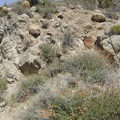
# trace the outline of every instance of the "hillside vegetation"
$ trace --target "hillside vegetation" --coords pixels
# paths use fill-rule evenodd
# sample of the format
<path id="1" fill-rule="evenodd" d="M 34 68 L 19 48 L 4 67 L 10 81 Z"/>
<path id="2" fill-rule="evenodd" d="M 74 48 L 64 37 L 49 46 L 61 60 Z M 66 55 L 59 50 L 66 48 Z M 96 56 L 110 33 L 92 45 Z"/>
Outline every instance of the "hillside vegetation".
<path id="1" fill-rule="evenodd" d="M 0 120 L 119 120 L 120 118 L 120 4 L 119 0 L 65 0 L 61 1 L 43 0 L 22 0 L 10 5 L 3 5 L 0 10 L 0 55 Z"/>

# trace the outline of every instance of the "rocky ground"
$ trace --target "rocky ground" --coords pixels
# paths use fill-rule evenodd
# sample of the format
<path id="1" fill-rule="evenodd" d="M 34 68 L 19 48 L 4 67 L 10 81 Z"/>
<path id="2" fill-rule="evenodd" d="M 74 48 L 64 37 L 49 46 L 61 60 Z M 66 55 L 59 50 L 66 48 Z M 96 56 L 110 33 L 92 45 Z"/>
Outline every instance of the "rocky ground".
<path id="1" fill-rule="evenodd" d="M 17 86 L 17 84 L 20 80 L 24 78 L 26 74 L 36 74 L 42 71 L 47 63 L 42 59 L 41 54 L 42 54 L 41 50 L 41 46 L 47 43 L 54 46 L 58 51 L 61 56 L 61 60 L 67 59 L 67 56 L 72 55 L 80 54 L 85 51 L 94 52 L 98 52 L 105 51 L 112 59 L 115 62 L 119 65 L 120 63 L 120 35 L 111 34 L 111 26 L 120 24 L 120 15 L 118 12 L 118 19 L 112 19 L 105 16 L 100 10 L 96 9 L 91 11 L 83 9 L 79 4 L 77 7 L 71 5 L 67 7 L 68 6 L 60 4 L 57 8 L 57 12 L 52 15 L 50 19 L 43 18 L 40 14 L 36 12 L 36 7 L 34 6 L 30 8 L 31 14 L 32 12 L 33 17 L 31 18 L 26 14 L 19 15 L 15 13 L 12 9 L 5 17 L 0 17 L 0 78 L 6 78 L 8 82 L 8 88 L 4 94 L 6 100 L 8 101 L 11 95 Z M 16 110 L 11 104 L 4 105 L 4 100 L 0 105 L 0 120 L 13 120 L 12 116 Z M 68 43 L 70 47 L 69 46 L 68 51 L 65 55 L 63 47 L 62 46 L 64 39 L 68 39 Z"/>

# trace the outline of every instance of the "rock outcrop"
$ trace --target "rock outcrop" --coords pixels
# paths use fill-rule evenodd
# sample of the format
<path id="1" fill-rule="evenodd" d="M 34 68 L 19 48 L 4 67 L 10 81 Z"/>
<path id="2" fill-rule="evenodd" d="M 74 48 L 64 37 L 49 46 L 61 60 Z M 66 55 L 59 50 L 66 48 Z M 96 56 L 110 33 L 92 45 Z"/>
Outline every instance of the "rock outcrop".
<path id="1" fill-rule="evenodd" d="M 109 35 L 109 31 L 110 27 L 116 23 L 119 23 L 119 20 L 108 19 L 101 11 L 97 10 L 92 11 L 88 10 L 84 10 L 81 6 L 76 7 L 72 5 L 70 5 L 67 7 L 61 4 L 55 14 L 53 14 L 51 19 L 46 19 L 42 17 L 38 12 L 37 14 L 37 8 L 34 6 L 31 7 L 30 10 L 33 15 L 32 19 L 25 13 L 21 15 L 15 14 L 13 10 L 9 11 L 8 15 L 4 17 L 0 18 L 0 73 L 0 77 L 6 77 L 10 81 L 18 80 L 26 74 L 34 74 L 38 73 L 42 69 L 44 69 L 45 64 L 41 56 L 41 51 L 40 47 L 44 44 L 53 45 L 58 50 L 61 57 L 60 59 L 65 59 L 67 55 L 77 54 L 87 50 L 91 49 L 95 52 L 95 44 L 108 52 L 113 55 L 116 60 L 116 54 L 119 59 L 120 57 L 120 43 L 119 45 L 120 35 Z M 65 51 L 67 47 L 67 53 Z"/>

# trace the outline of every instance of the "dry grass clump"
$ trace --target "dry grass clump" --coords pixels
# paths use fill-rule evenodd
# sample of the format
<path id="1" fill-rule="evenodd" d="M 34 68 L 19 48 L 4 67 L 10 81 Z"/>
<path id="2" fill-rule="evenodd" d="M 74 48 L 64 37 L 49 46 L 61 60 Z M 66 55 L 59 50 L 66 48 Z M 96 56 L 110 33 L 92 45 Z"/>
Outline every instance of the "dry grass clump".
<path id="1" fill-rule="evenodd" d="M 56 11 L 56 4 L 55 6 L 54 2 L 52 2 L 49 0 L 48 2 L 44 3 L 40 3 L 36 5 L 37 9 L 37 12 L 43 16 L 43 18 L 47 19 L 51 19 L 52 17 L 52 13 L 53 15 Z"/>
<path id="2" fill-rule="evenodd" d="M 18 102 L 22 102 L 29 98 L 30 96 L 38 93 L 38 86 L 40 86 L 44 84 L 47 79 L 47 77 L 36 75 L 32 75 L 34 76 L 30 76 L 26 79 L 21 81 L 21 82 L 17 90 L 13 96 L 13 99 Z"/>
<path id="3" fill-rule="evenodd" d="M 46 63 L 51 63 L 57 58 L 58 50 L 56 48 L 49 44 L 43 44 L 41 47 L 42 54 L 41 54 L 44 61 L 46 61 Z"/>
<path id="4" fill-rule="evenodd" d="M 26 14 L 31 18 L 33 17 L 33 16 L 29 8 L 25 8 L 20 5 L 14 5 L 13 10 L 13 11 L 19 15 L 21 15 L 25 13 Z"/>
<path id="5" fill-rule="evenodd" d="M 3 12 L 1 11 L 0 11 L 0 17 L 3 17 L 7 15 Z"/>
<path id="6" fill-rule="evenodd" d="M 85 53 L 85 54 L 78 56 L 80 57 L 76 56 L 70 57 L 71 58 L 67 60 L 69 61 L 65 61 L 63 65 L 63 70 L 67 72 L 69 72 L 76 76 L 77 75 L 79 75 L 83 80 L 84 81 L 94 83 L 100 83 L 104 84 L 105 82 L 105 76 L 109 70 L 108 71 L 109 67 L 109 66 L 106 60 L 107 59 L 102 59 L 102 57 L 93 53 Z"/>
<path id="7" fill-rule="evenodd" d="M 115 86 L 104 89 L 104 87 L 102 91 L 100 91 L 92 88 L 85 85 L 80 88 L 79 86 L 75 86 L 73 87 L 69 86 L 71 82 L 66 80 L 68 79 L 65 75 L 66 79 L 61 78 L 61 80 L 57 78 L 43 86 L 40 87 L 40 91 L 37 96 L 33 98 L 31 102 L 29 102 L 27 109 L 24 111 L 20 112 L 19 116 L 20 120 L 45 120 L 43 119 L 50 120 L 81 120 L 79 119 L 86 120 L 90 119 L 101 120 L 101 119 L 105 120 L 109 119 L 110 120 L 119 120 L 120 100 L 120 91 L 119 87 L 115 87 Z"/>
<path id="8" fill-rule="evenodd" d="M 120 25 L 115 25 L 111 28 L 111 32 L 114 34 L 120 35 Z"/>
<path id="9" fill-rule="evenodd" d="M 0 79 L 0 93 L 2 93 L 6 88 L 7 90 L 7 80 L 5 79 Z"/>
<path id="10" fill-rule="evenodd" d="M 89 94 L 84 91 L 80 91 L 75 94 L 72 96 L 66 96 L 62 97 L 54 98 L 52 102 L 52 106 L 51 106 L 53 110 L 55 115 L 51 117 L 50 118 L 57 120 L 59 119 L 70 120 L 70 119 L 77 120 L 83 119 L 84 120 L 92 119 L 97 120 L 95 119 L 102 120 L 100 119 L 108 120 L 106 119 L 113 120 L 119 120 L 119 116 L 120 110 L 119 112 L 120 106 L 120 96 L 119 92 L 120 92 L 118 89 L 112 89 L 110 90 L 106 90 L 105 92 L 98 94 L 92 94 L 94 95 Z M 112 94 L 112 98 L 111 96 Z"/>

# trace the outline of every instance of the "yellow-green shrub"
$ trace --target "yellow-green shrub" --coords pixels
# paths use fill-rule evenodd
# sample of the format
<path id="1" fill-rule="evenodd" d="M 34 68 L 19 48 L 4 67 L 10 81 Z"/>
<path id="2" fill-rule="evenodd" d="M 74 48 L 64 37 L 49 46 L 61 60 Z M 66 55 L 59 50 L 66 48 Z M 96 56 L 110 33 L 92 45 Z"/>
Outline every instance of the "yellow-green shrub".
<path id="1" fill-rule="evenodd" d="M 112 33 L 115 34 L 116 34 L 120 35 L 120 25 L 114 25 L 111 29 Z"/>
<path id="2" fill-rule="evenodd" d="M 5 79 L 0 79 L 0 93 L 4 91 L 7 87 L 7 80 Z"/>
<path id="3" fill-rule="evenodd" d="M 2 12 L 6 14 L 8 13 L 8 8 L 6 7 L 2 7 Z"/>
<path id="4" fill-rule="evenodd" d="M 30 8 L 30 3 L 26 0 L 22 3 L 22 7 L 26 8 Z"/>

